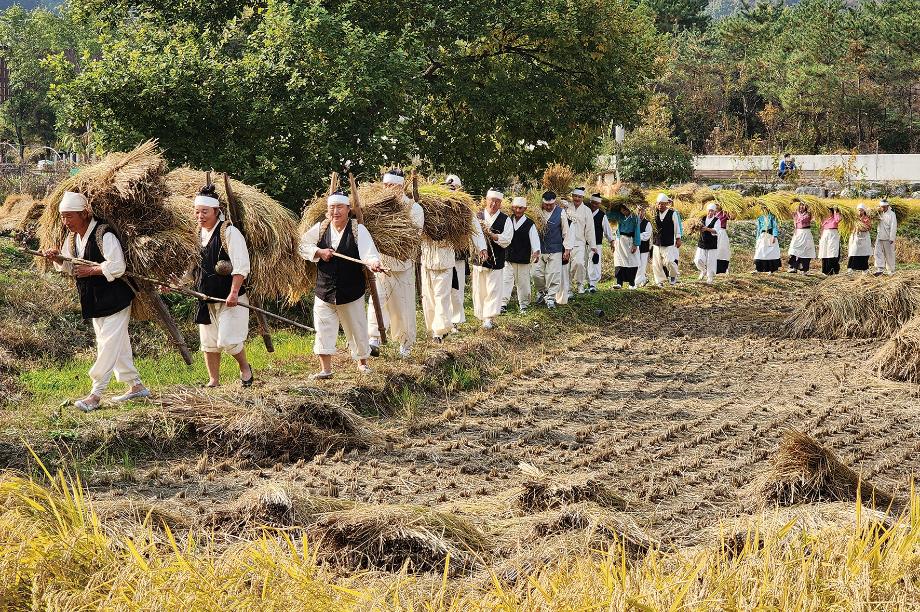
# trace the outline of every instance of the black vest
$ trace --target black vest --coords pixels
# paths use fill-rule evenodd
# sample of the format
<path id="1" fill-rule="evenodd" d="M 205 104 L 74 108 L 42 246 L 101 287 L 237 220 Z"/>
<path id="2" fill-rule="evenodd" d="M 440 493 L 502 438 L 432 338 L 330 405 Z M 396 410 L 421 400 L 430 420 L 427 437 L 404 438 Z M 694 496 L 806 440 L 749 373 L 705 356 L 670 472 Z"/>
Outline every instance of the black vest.
<path id="1" fill-rule="evenodd" d="M 650 253 L 650 240 L 642 240 L 640 243 L 639 252 L 642 253 Z M 640 234 L 645 232 L 650 222 L 646 218 L 641 218 L 639 224 L 639 228 Z"/>
<path id="2" fill-rule="evenodd" d="M 603 245 L 603 223 L 604 213 L 599 209 L 593 212 L 593 218 L 594 228 L 596 239 L 596 245 Z"/>
<path id="3" fill-rule="evenodd" d="M 716 234 L 712 234 L 701 230 L 701 235 L 699 243 L 700 248 L 704 250 L 712 250 L 717 248 L 717 241 L 718 239 Z M 707 222 L 707 218 L 703 217 L 702 222 L 704 228 L 715 229 L 716 225 L 718 225 L 720 221 L 716 216 L 712 218 L 711 222 Z"/>
<path id="4" fill-rule="evenodd" d="M 212 297 L 222 300 L 226 300 L 230 293 L 232 286 L 232 274 L 224 275 L 217 274 L 216 266 L 219 261 L 229 261 L 229 257 L 222 239 L 222 232 L 225 221 L 218 221 L 207 244 L 201 248 L 201 259 L 197 287 L 198 291 Z M 208 302 L 200 300 L 194 323 L 207 325 L 212 323 L 208 309 Z M 245 295 L 245 286 L 241 286 L 238 295 Z"/>
<path id="5" fill-rule="evenodd" d="M 532 220 L 523 216 L 523 221 L 519 228 L 515 229 L 513 237 L 506 254 L 508 262 L 519 264 L 526 264 L 531 262 L 532 253 L 530 241 L 530 229 L 534 224 Z"/>
<path id="6" fill-rule="evenodd" d="M 366 289 L 366 282 L 363 264 L 357 263 L 334 257 L 328 262 L 321 260 L 317 263 L 317 279 L 315 289 L 316 297 L 329 304 L 347 304 L 363 297 Z M 353 223 L 350 219 L 343 232 L 339 243 L 336 252 L 358 259 L 360 255 L 357 242 L 357 238 L 353 230 Z M 321 249 L 330 248 L 332 241 L 332 229 L 329 223 L 316 246 Z"/>
<path id="7" fill-rule="evenodd" d="M 109 282 L 103 275 L 75 279 L 80 300 L 82 317 L 86 320 L 110 316 L 129 306 L 133 302 L 134 294 L 131 288 L 122 277 Z M 103 236 L 107 231 L 106 227 L 100 235 L 100 229 L 104 227 L 97 220 L 97 224 L 87 237 L 85 249 L 82 258 L 97 263 L 102 263 L 104 258 L 99 245 Z M 75 236 L 71 234 L 68 239 L 72 240 L 73 256 L 77 256 Z"/>
<path id="8" fill-rule="evenodd" d="M 666 211 L 663 221 L 659 216 L 659 211 L 655 210 L 653 219 L 655 225 L 654 229 L 653 242 L 654 246 L 661 246 L 663 247 L 675 245 L 675 231 L 673 218 L 674 212 L 673 208 Z"/>
<path id="9" fill-rule="evenodd" d="M 482 267 L 495 270 L 500 270 L 504 268 L 507 248 L 501 247 L 489 238 L 487 238 L 491 243 L 490 247 L 491 257 L 481 265 Z M 501 233 L 505 226 L 505 222 L 510 218 L 500 210 L 490 228 L 493 233 Z M 484 213 L 479 213 L 481 219 L 484 219 Z"/>

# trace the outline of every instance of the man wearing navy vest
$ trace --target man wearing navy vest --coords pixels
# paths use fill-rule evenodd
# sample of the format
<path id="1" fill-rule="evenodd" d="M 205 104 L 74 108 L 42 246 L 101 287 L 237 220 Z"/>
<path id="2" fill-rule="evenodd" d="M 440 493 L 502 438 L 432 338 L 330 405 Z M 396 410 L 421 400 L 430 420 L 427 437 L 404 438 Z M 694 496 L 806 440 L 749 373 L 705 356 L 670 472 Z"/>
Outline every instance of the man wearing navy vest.
<path id="1" fill-rule="evenodd" d="M 672 199 L 663 193 L 659 193 L 657 200 L 657 209 L 652 220 L 653 227 L 652 250 L 652 267 L 657 287 L 661 287 L 667 278 L 672 286 L 677 284 L 679 248 L 681 246 L 682 230 L 680 219 L 677 211 L 670 207 Z"/>
<path id="2" fill-rule="evenodd" d="M 539 236 L 534 222 L 525 215 L 527 207 L 527 198 L 522 196 L 516 196 L 512 203 L 513 216 L 511 220 L 514 233 L 510 244 L 507 250 L 502 303 L 502 312 L 504 313 L 511 297 L 512 292 L 516 289 L 519 309 L 521 313 L 525 312 L 531 301 L 532 294 L 531 287 L 532 265 L 538 260 L 540 253 L 540 245 Z"/>
<path id="3" fill-rule="evenodd" d="M 301 238 L 299 253 L 306 260 L 317 264 L 314 306 L 314 326 L 316 330 L 314 350 L 320 361 L 321 371 L 311 376 L 315 379 L 327 379 L 332 377 L 332 357 L 337 353 L 336 344 L 340 322 L 347 340 L 352 357 L 358 364 L 358 371 L 362 373 L 371 372 L 367 362 L 370 352 L 369 340 L 364 298 L 366 287 L 365 266 L 375 272 L 382 271 L 379 254 L 371 236 L 365 226 L 350 218 L 350 198 L 342 193 L 337 192 L 327 197 L 327 219 L 311 227 Z M 337 257 L 336 253 L 355 259 L 361 259 L 360 263 Z"/>
<path id="4" fill-rule="evenodd" d="M 567 215 L 557 204 L 557 195 L 551 191 L 547 191 L 542 194 L 542 214 L 546 225 L 540 239 L 540 255 L 533 269 L 534 285 L 537 293 L 536 304 L 545 303 L 550 310 L 556 307 L 556 298 L 562 289 L 563 262 L 568 260 L 571 254 L 572 242 L 572 235 L 569 231 L 569 223 Z"/>
<path id="5" fill-rule="evenodd" d="M 97 358 L 89 372 L 93 384 L 89 395 L 73 404 L 85 413 L 99 407 L 104 393 L 114 372 L 117 380 L 131 385 L 129 391 L 112 399 L 117 402 L 150 396 L 134 364 L 128 329 L 134 292 L 122 277 L 127 268 L 121 243 L 108 227 L 93 217 L 87 198 L 81 193 L 65 192 L 58 207 L 62 222 L 68 233 L 63 248 L 46 250 L 43 255 L 54 262 L 56 269 L 75 275 L 83 319 L 92 321 L 97 343 Z M 61 256 L 90 260 L 96 265 L 74 264 L 62 260 Z"/>
<path id="6" fill-rule="evenodd" d="M 504 193 L 491 188 L 486 195 L 486 208 L 476 215 L 486 240 L 488 254 L 485 260 L 480 260 L 473 266 L 472 279 L 472 291 L 474 314 L 482 323 L 483 329 L 491 329 L 495 327 L 494 319 L 500 314 L 503 289 L 502 277 L 506 259 L 506 251 L 513 237 L 513 227 L 508 216 L 501 211 Z"/>

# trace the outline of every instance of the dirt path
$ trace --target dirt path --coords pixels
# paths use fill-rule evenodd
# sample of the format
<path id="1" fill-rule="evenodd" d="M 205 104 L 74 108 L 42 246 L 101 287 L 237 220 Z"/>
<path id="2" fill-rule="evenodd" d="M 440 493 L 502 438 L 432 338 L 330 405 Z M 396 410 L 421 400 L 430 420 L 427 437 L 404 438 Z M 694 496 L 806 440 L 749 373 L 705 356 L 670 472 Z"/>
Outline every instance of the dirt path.
<path id="1" fill-rule="evenodd" d="M 233 499 L 246 489 L 271 480 L 296 483 L 316 494 L 380 503 L 409 503 L 449 509 L 475 517 L 527 479 L 517 465 L 526 461 L 553 475 L 597 477 L 630 500 L 629 514 L 650 533 L 666 541 L 692 543 L 700 528 L 711 525 L 719 518 L 751 511 L 751 491 L 786 427 L 802 430 L 836 451 L 844 461 L 883 487 L 906 488 L 911 474 L 920 471 L 920 428 L 916 428 L 917 392 L 914 386 L 879 381 L 863 365 L 879 344 L 867 341 L 778 340 L 782 322 L 794 304 L 802 282 L 784 281 L 781 291 L 727 293 L 691 298 L 656 321 L 650 317 L 612 323 L 605 329 L 539 353 L 521 377 L 492 381 L 485 390 L 461 394 L 444 406 L 426 408 L 427 419 L 409 423 L 390 421 L 389 443 L 363 451 L 341 452 L 267 470 L 204 461 L 196 470 L 204 477 L 185 477 L 192 468 L 175 465 L 157 466 L 157 485 L 147 482 L 128 487 L 132 494 L 184 497 L 204 510 L 215 503 Z"/>

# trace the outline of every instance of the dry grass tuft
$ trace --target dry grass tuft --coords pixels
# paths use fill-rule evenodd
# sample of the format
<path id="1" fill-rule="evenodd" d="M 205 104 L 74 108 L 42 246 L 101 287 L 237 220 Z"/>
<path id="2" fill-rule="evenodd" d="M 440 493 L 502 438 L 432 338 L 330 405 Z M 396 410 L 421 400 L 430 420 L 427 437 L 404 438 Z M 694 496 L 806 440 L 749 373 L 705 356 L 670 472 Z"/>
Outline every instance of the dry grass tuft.
<path id="1" fill-rule="evenodd" d="M 542 179 L 542 185 L 544 189 L 555 192 L 560 198 L 568 195 L 575 177 L 575 173 L 572 168 L 564 164 L 555 163 L 548 166 L 544 172 Z"/>
<path id="2" fill-rule="evenodd" d="M 879 375 L 887 379 L 920 384 L 920 317 L 914 317 L 905 323 L 876 353 L 870 363 Z"/>
<path id="3" fill-rule="evenodd" d="M 236 501 L 226 507 L 217 509 L 203 520 L 204 526 L 209 530 L 232 535 L 238 535 L 267 528 L 280 529 L 294 528 L 301 529 L 312 524 L 322 515 L 329 512 L 348 510 L 354 507 L 354 502 L 330 498 L 307 495 L 303 490 L 276 483 L 270 483 L 264 486 L 244 492 Z"/>
<path id="4" fill-rule="evenodd" d="M 425 217 L 423 235 L 434 242 L 446 242 L 458 250 L 468 250 L 473 232 L 473 216 L 476 205 L 472 197 L 467 193 L 460 191 L 452 191 L 445 186 L 431 184 L 419 186 L 420 204 L 424 211 Z"/>
<path id="5" fill-rule="evenodd" d="M 531 478 L 522 484 L 522 490 L 516 503 L 522 512 L 533 513 L 584 502 L 593 502 L 603 507 L 624 510 L 628 505 L 625 499 L 615 493 L 601 481 L 592 478 L 575 480 L 564 480 L 558 477 L 548 475 L 531 465 L 522 463 L 519 467 L 523 473 Z"/>
<path id="6" fill-rule="evenodd" d="M 865 338 L 888 338 L 916 314 L 920 314 L 920 274 L 913 272 L 905 272 L 893 277 L 876 277 L 864 274 L 835 276 L 818 283 L 785 322 L 790 338 L 809 338 L 813 337 L 835 339 L 852 337 Z"/>
<path id="7" fill-rule="evenodd" d="M 839 460 L 836 455 L 805 434 L 791 430 L 784 434 L 768 474 L 760 489 L 763 501 L 783 506 L 828 501 L 860 501 L 874 508 L 897 511 L 900 507 L 892 495 L 877 488 Z"/>

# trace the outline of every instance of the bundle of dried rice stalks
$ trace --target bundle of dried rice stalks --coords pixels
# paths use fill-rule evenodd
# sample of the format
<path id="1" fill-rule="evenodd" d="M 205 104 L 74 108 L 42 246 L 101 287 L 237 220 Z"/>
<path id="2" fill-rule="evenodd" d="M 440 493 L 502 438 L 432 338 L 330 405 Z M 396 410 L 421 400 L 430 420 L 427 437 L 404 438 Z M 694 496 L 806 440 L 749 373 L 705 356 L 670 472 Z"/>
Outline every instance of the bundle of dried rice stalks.
<path id="1" fill-rule="evenodd" d="M 35 224 L 42 215 L 44 210 L 44 202 L 36 201 L 29 195 L 12 195 L 7 197 L 0 209 L 0 232 L 28 231 L 29 227 Z"/>
<path id="2" fill-rule="evenodd" d="M 803 433 L 790 430 L 785 433 L 771 467 L 761 487 L 761 497 L 765 502 L 785 506 L 826 501 L 860 501 L 864 504 L 880 510 L 897 510 L 901 506 L 890 494 L 877 488 L 871 483 L 862 479 L 856 472 L 842 463 L 834 454 Z"/>
<path id="3" fill-rule="evenodd" d="M 434 242 L 446 242 L 458 250 L 468 250 L 473 233 L 473 215 L 476 207 L 475 202 L 469 194 L 461 191 L 453 191 L 442 185 L 428 184 L 419 187 L 420 204 L 425 213 L 423 235 Z"/>
<path id="4" fill-rule="evenodd" d="M 432 572 L 445 572 L 445 562 L 450 559 L 448 573 L 452 576 L 468 573 L 479 565 L 478 558 L 488 549 L 488 542 L 481 532 L 456 515 L 432 511 L 426 508 L 411 506 L 356 505 L 353 509 L 331 512 L 324 515 L 307 531 L 307 535 L 336 562 L 353 570 L 372 569 L 387 571 L 401 571 L 404 567 L 409 573 Z"/>
<path id="5" fill-rule="evenodd" d="M 217 189 L 221 207 L 228 219 L 243 226 L 250 254 L 251 273 L 247 281 L 251 293 L 263 299 L 287 299 L 293 303 L 311 291 L 315 283 L 315 270 L 311 270 L 298 255 L 300 237 L 296 216 L 278 202 L 256 188 L 235 180 L 230 181 L 231 188 L 240 206 L 243 219 L 232 219 L 228 213 L 228 205 L 222 176 L 216 174 L 211 177 Z M 193 219 L 194 199 L 198 192 L 206 183 L 206 172 L 183 167 L 171 171 L 164 177 L 169 196 L 166 200 L 169 206 L 180 209 L 189 219 Z M 193 229 L 192 235 L 197 244 L 198 231 Z"/>
<path id="6" fill-rule="evenodd" d="M 371 235 L 378 250 L 382 255 L 402 261 L 413 260 L 418 257 L 420 241 L 419 234 L 412 223 L 411 212 L 411 205 L 404 202 L 402 193 L 393 190 L 381 182 L 361 184 L 358 190 L 365 226 Z M 306 232 L 310 227 L 325 220 L 327 211 L 326 196 L 314 198 L 305 210 L 300 223 L 300 233 Z"/>
<path id="7" fill-rule="evenodd" d="M 881 347 L 870 362 L 871 366 L 877 371 L 878 375 L 887 379 L 920 384 L 920 316 L 910 319 Z"/>
<path id="8" fill-rule="evenodd" d="M 255 460 L 286 456 L 293 459 L 310 458 L 329 449 L 348 448 L 365 448 L 376 438 L 372 426 L 364 419 L 345 407 L 321 401 L 312 402 L 307 398 L 292 397 L 285 400 L 274 395 L 238 397 L 228 400 L 192 389 L 181 389 L 161 396 L 160 404 L 166 416 L 188 426 L 200 444 L 221 454 L 243 456 Z"/>
<path id="9" fill-rule="evenodd" d="M 621 187 L 617 195 L 612 196 L 604 199 L 604 207 L 607 211 L 616 210 L 625 213 L 633 213 L 638 207 L 648 207 L 647 194 L 639 185 L 629 184 Z"/>
<path id="10" fill-rule="evenodd" d="M 707 187 L 702 187 L 696 183 L 688 183 L 672 188 L 670 191 L 670 197 L 676 201 L 682 201 L 689 202 L 698 200 L 697 193 L 701 191 L 710 192 L 712 191 Z"/>
<path id="11" fill-rule="evenodd" d="M 555 163 L 548 166 L 544 172 L 542 180 L 542 185 L 545 190 L 554 191 L 559 197 L 568 196 L 575 176 L 574 170 L 565 164 Z"/>
<path id="12" fill-rule="evenodd" d="M 905 272 L 893 277 L 876 277 L 869 275 L 840 275 L 831 277 L 814 286 L 810 295 L 801 301 L 785 323 L 790 337 L 797 338 L 809 338 L 813 337 L 835 339 L 852 337 L 867 338 L 888 338 L 916 314 L 920 314 L 920 273 Z"/>
<path id="13" fill-rule="evenodd" d="M 522 484 L 522 490 L 518 497 L 517 505 L 523 512 L 532 513 L 584 502 L 592 502 L 606 508 L 626 509 L 627 502 L 599 480 L 591 478 L 571 479 L 564 480 L 544 473 L 530 464 L 521 463 L 519 467 L 523 473 L 532 478 Z"/>
<path id="14" fill-rule="evenodd" d="M 48 198 L 38 229 L 38 236 L 42 249 L 60 248 L 65 238 L 65 230 L 61 222 L 57 207 L 64 191 L 77 191 L 86 196 L 94 215 L 109 225 L 117 234 L 125 251 L 128 270 L 149 276 L 166 279 L 172 274 L 191 267 L 201 255 L 195 221 L 191 212 L 166 196 L 167 190 L 164 178 L 166 166 L 154 140 L 150 140 L 128 153 L 112 153 L 96 164 L 85 167 L 77 174 L 62 181 Z M 48 268 L 48 260 L 38 260 L 38 264 L 43 270 Z"/>
<path id="15" fill-rule="evenodd" d="M 322 515 L 330 512 L 348 510 L 355 506 L 354 502 L 332 498 L 309 495 L 304 489 L 278 483 L 273 482 L 248 491 L 227 506 L 218 508 L 203 519 L 203 526 L 210 531 L 217 531 L 223 534 L 238 535 L 248 531 L 257 531 L 265 528 L 282 529 L 293 528 L 302 529 L 312 524 Z"/>

